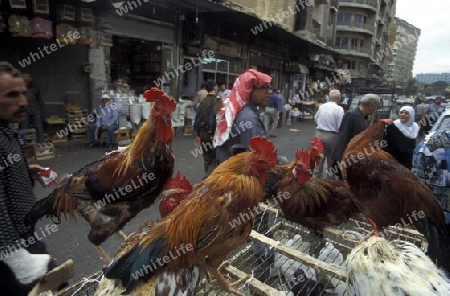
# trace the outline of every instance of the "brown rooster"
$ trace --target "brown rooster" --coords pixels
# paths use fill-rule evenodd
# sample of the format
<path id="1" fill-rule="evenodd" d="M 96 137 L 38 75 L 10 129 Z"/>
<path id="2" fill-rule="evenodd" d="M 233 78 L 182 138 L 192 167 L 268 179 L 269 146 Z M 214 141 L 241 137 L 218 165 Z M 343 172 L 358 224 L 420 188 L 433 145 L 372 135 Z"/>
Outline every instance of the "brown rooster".
<path id="1" fill-rule="evenodd" d="M 403 225 L 414 224 L 417 228 L 427 239 L 429 243 L 428 254 L 433 261 L 448 272 L 450 271 L 450 245 L 445 223 L 444 216 L 441 206 L 425 183 L 397 161 L 389 154 L 381 149 L 387 144 L 383 140 L 386 122 L 380 121 L 374 123 L 366 130 L 353 138 L 347 147 L 340 165 L 345 178 L 354 195 L 354 202 L 359 209 L 366 217 L 371 219 L 380 227 L 398 224 Z"/>
<path id="2" fill-rule="evenodd" d="M 171 148 L 173 131 L 171 125 L 171 115 L 177 104 L 162 91 L 156 88 L 145 92 L 144 97 L 150 102 L 154 102 L 149 118 L 140 129 L 133 143 L 122 152 L 115 151 L 87 165 L 67 178 L 61 181 L 55 190 L 47 197 L 37 202 L 26 218 L 27 223 L 34 225 L 38 219 L 45 215 L 59 218 L 63 215 L 70 220 L 75 220 L 75 213 L 79 214 L 90 224 L 91 228 L 88 238 L 95 246 L 105 261 L 109 261 L 109 256 L 100 246 L 109 236 L 118 231 L 132 218 L 142 210 L 153 204 L 166 182 L 172 176 L 174 164 L 174 156 Z"/>
<path id="3" fill-rule="evenodd" d="M 311 149 L 302 149 L 296 151 L 296 160 L 289 164 L 277 167 L 275 170 L 280 179 L 276 185 L 278 193 L 289 193 L 288 198 L 281 198 L 277 199 L 283 214 L 289 220 L 301 224 L 309 228 L 320 231 L 327 227 L 341 224 L 345 222 L 356 213 L 356 209 L 352 201 L 352 193 L 343 181 L 321 179 L 312 177 L 311 158 Z"/>
<path id="4" fill-rule="evenodd" d="M 122 281 L 107 281 L 100 284 L 98 295 L 113 295 L 118 292 L 124 291 L 133 295 L 192 295 L 200 268 L 205 269 L 206 274 L 214 276 L 221 289 L 241 295 L 218 271 L 228 253 L 244 243 L 252 230 L 255 215 L 250 215 L 260 201 L 263 193 L 263 185 L 267 178 L 269 172 L 277 163 L 277 152 L 273 143 L 263 137 L 255 137 L 250 140 L 251 152 L 244 152 L 234 156 L 221 164 L 204 180 L 195 187 L 190 195 L 160 222 L 150 229 L 135 242 L 131 236 L 126 243 L 133 246 L 124 253 L 119 254 L 104 272 L 106 279 L 118 279 Z"/>

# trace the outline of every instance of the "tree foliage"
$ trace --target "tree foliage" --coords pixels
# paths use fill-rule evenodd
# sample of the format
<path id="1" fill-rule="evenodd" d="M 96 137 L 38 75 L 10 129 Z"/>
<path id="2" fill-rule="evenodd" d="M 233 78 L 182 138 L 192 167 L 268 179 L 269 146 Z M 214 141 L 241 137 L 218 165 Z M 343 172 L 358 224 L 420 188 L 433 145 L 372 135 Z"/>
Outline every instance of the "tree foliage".
<path id="1" fill-rule="evenodd" d="M 417 86 L 418 82 L 416 79 L 412 78 L 408 80 L 405 87 L 405 94 L 407 97 L 412 96 L 417 94 L 418 88 Z"/>

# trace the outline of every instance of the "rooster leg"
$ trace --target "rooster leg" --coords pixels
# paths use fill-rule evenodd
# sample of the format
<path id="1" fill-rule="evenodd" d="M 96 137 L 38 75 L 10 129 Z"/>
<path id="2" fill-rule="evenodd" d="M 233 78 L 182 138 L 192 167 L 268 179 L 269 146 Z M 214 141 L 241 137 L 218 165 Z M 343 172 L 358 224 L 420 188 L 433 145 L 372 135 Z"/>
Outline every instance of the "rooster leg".
<path id="1" fill-rule="evenodd" d="M 215 268 L 211 267 L 208 268 L 209 272 L 215 277 L 215 281 L 212 282 L 218 281 L 217 282 L 221 289 L 230 293 L 232 293 L 239 296 L 244 296 L 246 295 L 234 288 L 238 286 L 239 285 L 244 281 L 248 279 L 248 277 L 238 280 L 233 283 L 231 283 L 221 274 L 219 270 L 225 265 L 229 265 L 229 262 L 223 262 L 220 266 L 219 268 Z"/>
<path id="2" fill-rule="evenodd" d="M 109 255 L 102 247 L 98 245 L 94 245 L 94 246 L 100 255 L 102 259 L 106 264 L 108 266 L 111 261 L 111 259 Z"/>
<path id="3" fill-rule="evenodd" d="M 116 232 L 117 236 L 121 239 L 122 243 L 125 243 L 127 239 L 127 237 L 123 231 L 122 230 L 118 230 L 120 231 Z"/>

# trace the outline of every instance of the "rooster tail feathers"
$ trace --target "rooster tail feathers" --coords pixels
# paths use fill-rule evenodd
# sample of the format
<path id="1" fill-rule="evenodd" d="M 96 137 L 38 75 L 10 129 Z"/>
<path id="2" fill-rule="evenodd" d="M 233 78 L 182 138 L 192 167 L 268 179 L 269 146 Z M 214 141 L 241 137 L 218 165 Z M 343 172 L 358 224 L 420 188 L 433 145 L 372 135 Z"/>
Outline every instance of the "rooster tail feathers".
<path id="1" fill-rule="evenodd" d="M 437 266 L 445 270 L 447 274 L 450 274 L 450 241 L 448 236 L 441 227 L 438 227 L 434 220 L 427 216 L 414 222 L 414 225 L 417 227 L 418 231 L 424 235 L 428 242 L 428 247 L 427 254 Z"/>
<path id="2" fill-rule="evenodd" d="M 120 279 L 123 285 L 126 289 L 125 293 L 129 293 L 134 289 L 141 279 L 149 279 L 163 266 L 161 261 L 163 258 L 163 251 L 167 243 L 166 238 L 160 237 L 148 245 L 137 244 L 123 255 L 113 261 L 109 266 L 104 269 L 104 274 L 107 279 Z"/>
<path id="3" fill-rule="evenodd" d="M 40 218 L 47 215 L 48 216 L 53 215 L 51 216 L 56 216 L 53 211 L 53 207 L 57 194 L 57 190 L 54 190 L 50 195 L 45 198 L 38 201 L 35 204 L 32 208 L 26 215 L 24 219 L 24 221 L 25 225 L 30 226 L 34 226 Z"/>
<path id="4" fill-rule="evenodd" d="M 277 162 L 277 150 L 273 142 L 272 142 L 266 138 L 259 136 L 255 136 L 250 140 L 249 147 L 254 151 L 260 154 L 266 159 L 274 166 Z"/>

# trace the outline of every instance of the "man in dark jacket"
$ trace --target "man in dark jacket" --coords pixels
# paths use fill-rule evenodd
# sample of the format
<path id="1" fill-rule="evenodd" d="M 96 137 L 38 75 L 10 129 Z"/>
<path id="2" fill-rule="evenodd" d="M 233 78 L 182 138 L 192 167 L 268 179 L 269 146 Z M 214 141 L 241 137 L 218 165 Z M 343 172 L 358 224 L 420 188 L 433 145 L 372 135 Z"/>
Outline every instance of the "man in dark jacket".
<path id="1" fill-rule="evenodd" d="M 216 150 L 213 146 L 212 141 L 216 126 L 215 121 L 217 112 L 219 108 L 221 98 L 217 94 L 217 90 L 218 88 L 216 83 L 212 81 L 207 81 L 204 85 L 206 90 L 208 93 L 206 97 L 201 101 L 199 106 L 198 111 L 194 125 L 194 130 L 196 134 L 195 145 L 203 156 L 204 162 L 205 178 L 217 167 Z"/>
<path id="2" fill-rule="evenodd" d="M 36 139 L 37 143 L 44 143 L 44 133 L 42 117 L 41 113 L 44 109 L 44 104 L 42 100 L 40 95 L 39 88 L 33 84 L 31 75 L 26 74 L 22 75 L 27 87 L 26 95 L 28 103 L 27 111 L 27 115 L 21 125 L 22 129 L 28 129 L 31 123 L 36 131 Z"/>
<path id="3" fill-rule="evenodd" d="M 338 136 L 335 148 L 332 154 L 333 165 L 336 169 L 337 164 L 341 161 L 345 150 L 348 144 L 352 138 L 360 133 L 366 129 L 368 125 L 365 119 L 367 116 L 375 112 L 380 106 L 380 97 L 375 94 L 365 94 L 361 100 L 358 107 L 345 113 L 339 128 Z M 340 171 L 337 175 L 341 178 Z"/>

